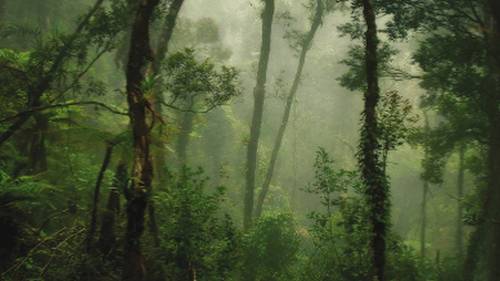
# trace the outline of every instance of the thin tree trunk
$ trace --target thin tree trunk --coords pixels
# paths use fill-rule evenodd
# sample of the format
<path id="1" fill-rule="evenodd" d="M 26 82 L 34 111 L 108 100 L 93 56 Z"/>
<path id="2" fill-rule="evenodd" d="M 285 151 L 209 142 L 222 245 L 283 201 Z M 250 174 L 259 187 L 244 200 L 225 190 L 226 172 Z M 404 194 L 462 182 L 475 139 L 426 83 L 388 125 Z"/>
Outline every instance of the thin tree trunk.
<path id="1" fill-rule="evenodd" d="M 127 188 L 128 180 L 128 175 L 126 163 L 122 161 L 117 166 L 113 181 L 113 185 L 109 193 L 108 197 L 107 206 L 105 211 L 102 215 L 100 234 L 98 245 L 99 244 L 100 251 L 105 255 L 109 254 L 115 247 L 116 240 L 115 231 L 116 217 L 120 212 L 120 194 Z"/>
<path id="2" fill-rule="evenodd" d="M 426 241 L 427 219 L 427 201 L 429 185 L 427 181 L 428 180 L 424 180 L 423 191 L 421 207 L 421 219 L 420 240 L 420 252 L 422 260 L 424 260 L 426 256 Z"/>
<path id="3" fill-rule="evenodd" d="M 87 237 L 86 242 L 86 246 L 87 252 L 91 251 L 94 238 L 97 226 L 97 215 L 99 204 L 100 198 L 100 194 L 102 182 L 105 173 L 108 167 L 110 162 L 113 149 L 113 145 L 107 143 L 103 161 L 100 168 L 96 182 L 93 199 L 91 215 Z"/>
<path id="4" fill-rule="evenodd" d="M 123 270 L 123 280 L 130 281 L 140 281 L 145 280 L 145 267 L 140 245 L 140 241 L 144 228 L 144 219 L 153 177 L 153 170 L 150 152 L 150 133 L 151 129 L 148 123 L 147 111 L 150 106 L 141 88 L 144 80 L 148 62 L 152 57 L 149 35 L 150 23 L 154 11 L 160 0 L 139 0 L 132 27 L 130 48 L 126 74 L 127 86 L 126 86 L 131 125 L 133 134 L 133 161 L 131 185 L 127 193 L 127 225 L 125 241 L 125 260 Z"/>
<path id="5" fill-rule="evenodd" d="M 427 216 L 427 202 L 428 196 L 429 184 L 428 180 L 424 178 L 423 181 L 423 191 L 421 207 L 421 212 L 420 247 L 420 253 L 422 261 L 426 258 L 426 246 Z M 424 119 L 425 125 L 424 129 L 427 135 L 430 130 L 429 122 L 427 112 L 424 112 Z M 429 148 L 426 144 L 424 150 L 424 159 L 427 159 L 429 156 Z"/>
<path id="6" fill-rule="evenodd" d="M 372 226 L 372 235 L 370 243 L 371 252 L 373 267 L 373 277 L 378 281 L 385 281 L 386 247 L 386 234 L 389 222 L 388 197 L 388 188 L 386 180 L 379 157 L 379 152 L 378 127 L 376 109 L 380 96 L 380 91 L 378 81 L 378 40 L 376 20 L 374 5 L 372 0 L 363 0 L 363 15 L 367 26 L 365 42 L 366 52 L 366 69 L 367 89 L 364 97 L 363 126 L 361 135 L 360 154 L 360 164 L 362 177 L 366 186 L 366 193 L 370 209 L 370 222 Z"/>
<path id="7" fill-rule="evenodd" d="M 310 50 L 312 42 L 317 31 L 322 22 L 324 12 L 324 8 L 322 0 L 317 0 L 316 7 L 316 12 L 309 31 L 304 39 L 294 80 L 286 101 L 285 109 L 283 114 L 281 124 L 276 137 L 266 175 L 261 190 L 257 199 L 255 210 L 255 218 L 259 218 L 262 212 L 264 201 L 269 190 L 270 184 L 273 176 L 276 163 L 283 140 L 284 135 L 287 127 L 291 111 L 298 89 L 302 75 L 308 51 Z"/>
<path id="8" fill-rule="evenodd" d="M 265 93 L 265 89 L 269 59 L 271 48 L 271 38 L 272 28 L 275 6 L 274 0 L 264 0 L 265 6 L 262 15 L 262 40 L 257 75 L 256 85 L 254 89 L 254 106 L 251 126 L 250 131 L 250 135 L 247 148 L 246 173 L 246 184 L 244 200 L 243 226 L 245 230 L 249 229 L 252 223 L 253 210 L 254 204 L 254 198 L 255 182 L 257 166 L 257 155 L 264 105 Z"/>
<path id="9" fill-rule="evenodd" d="M 464 161 L 465 153 L 465 145 L 461 144 L 459 148 L 459 167 L 457 181 L 457 196 L 458 200 L 457 205 L 457 214 L 456 237 L 455 235 L 456 243 L 457 255 L 460 260 L 464 259 L 463 258 L 463 206 L 462 201 L 464 194 L 464 181 L 465 165 Z"/>

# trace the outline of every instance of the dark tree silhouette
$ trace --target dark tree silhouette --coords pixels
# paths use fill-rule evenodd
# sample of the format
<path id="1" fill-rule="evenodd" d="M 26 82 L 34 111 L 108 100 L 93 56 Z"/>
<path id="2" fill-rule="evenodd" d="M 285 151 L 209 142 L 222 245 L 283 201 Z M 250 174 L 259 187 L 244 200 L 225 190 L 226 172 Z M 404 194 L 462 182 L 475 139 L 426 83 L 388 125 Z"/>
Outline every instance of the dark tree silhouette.
<path id="1" fill-rule="evenodd" d="M 380 92 L 378 80 L 378 40 L 375 9 L 372 0 L 363 0 L 363 14 L 367 29 L 365 35 L 366 75 L 367 89 L 364 96 L 364 102 L 363 121 L 359 157 L 359 161 L 362 177 L 365 184 L 365 190 L 370 208 L 370 222 L 372 226 L 372 235 L 370 244 L 373 263 L 374 277 L 379 281 L 385 281 L 386 247 L 386 240 L 387 226 L 389 218 L 388 205 L 388 187 L 381 163 L 380 154 L 380 146 L 378 138 L 378 129 L 376 108 L 380 97 Z"/>

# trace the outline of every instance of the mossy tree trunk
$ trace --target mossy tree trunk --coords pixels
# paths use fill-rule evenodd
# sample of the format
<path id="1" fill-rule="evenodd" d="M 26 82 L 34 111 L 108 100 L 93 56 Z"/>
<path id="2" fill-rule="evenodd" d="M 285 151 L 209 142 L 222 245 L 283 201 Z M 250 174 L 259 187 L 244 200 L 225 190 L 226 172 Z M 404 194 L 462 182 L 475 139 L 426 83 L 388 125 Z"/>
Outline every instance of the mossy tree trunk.
<path id="1" fill-rule="evenodd" d="M 378 124 L 376 110 L 380 97 L 378 70 L 378 46 L 379 42 L 377 32 L 376 15 L 374 5 L 372 0 L 363 0 L 363 14 L 367 29 L 365 35 L 365 50 L 367 89 L 364 96 L 364 106 L 359 159 L 362 177 L 365 185 L 365 190 L 370 210 L 370 215 L 369 217 L 372 229 L 370 244 L 373 267 L 373 274 L 374 280 L 381 281 L 385 281 L 386 247 L 386 236 L 389 219 L 388 187 L 380 158 L 380 146 L 378 136 Z"/>
<path id="2" fill-rule="evenodd" d="M 125 242 L 125 259 L 123 267 L 123 280 L 132 281 L 140 281 L 145 280 L 145 267 L 140 245 L 140 241 L 144 228 L 145 211 L 148 201 L 148 195 L 150 191 L 153 177 L 153 167 L 150 152 L 150 137 L 151 126 L 148 120 L 148 111 L 151 107 L 143 91 L 142 87 L 148 62 L 152 60 L 152 54 L 149 35 L 151 17 L 160 0 L 138 0 L 132 27 L 128 60 L 126 72 L 126 88 L 133 139 L 133 155 L 131 184 L 127 191 L 127 224 Z"/>

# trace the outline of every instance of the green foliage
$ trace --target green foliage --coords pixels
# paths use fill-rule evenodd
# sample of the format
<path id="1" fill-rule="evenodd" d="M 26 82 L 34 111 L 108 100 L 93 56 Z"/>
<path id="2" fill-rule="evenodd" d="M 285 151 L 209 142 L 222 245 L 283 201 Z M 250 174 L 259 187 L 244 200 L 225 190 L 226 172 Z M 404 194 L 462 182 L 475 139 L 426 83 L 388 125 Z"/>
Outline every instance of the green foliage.
<path id="1" fill-rule="evenodd" d="M 313 244 L 307 256 L 309 256 L 304 265 L 302 280 L 362 280 L 367 279 L 370 266 L 368 242 L 369 228 L 366 222 L 368 209 L 361 196 L 363 185 L 356 171 L 336 170 L 333 166 L 333 162 L 323 148 L 317 152 L 314 166 L 315 172 L 315 181 L 306 191 L 320 196 L 323 212 L 313 212 L 309 216 L 312 221 L 312 225 L 309 231 L 310 238 Z"/>
<path id="2" fill-rule="evenodd" d="M 356 172 L 341 169 L 336 171 L 333 167 L 333 161 L 323 147 L 319 149 L 316 154 L 316 158 L 314 164 L 314 182 L 309 186 L 305 188 L 306 192 L 319 195 L 322 205 L 326 208 L 328 216 L 332 214 L 333 208 L 341 203 L 345 198 L 350 188 L 360 192 L 362 186 Z"/>
<path id="3" fill-rule="evenodd" d="M 339 78 L 340 85 L 352 91 L 367 91 L 366 79 L 365 52 L 363 46 L 357 45 L 349 49 L 347 58 L 341 60 L 341 63 L 349 67 L 348 71 Z M 379 64 L 378 71 L 380 77 L 391 77 L 391 75 L 393 68 L 391 64 L 393 56 L 397 54 L 397 50 L 392 47 L 389 44 L 385 43 L 379 47 L 378 54 Z M 350 29 L 348 32 L 352 32 Z"/>
<path id="4" fill-rule="evenodd" d="M 290 280 L 294 265 L 297 259 L 297 254 L 299 247 L 299 238 L 296 229 L 295 223 L 291 215 L 278 213 L 276 214 L 265 214 L 255 222 L 250 231 L 243 236 L 243 269 L 242 267 L 243 280 L 262 281 L 267 281 Z"/>
<path id="5" fill-rule="evenodd" d="M 320 149 L 317 153 L 315 164 L 315 180 L 312 187 L 306 190 L 320 196 L 323 209 L 322 213 L 314 212 L 309 215 L 313 223 L 308 232 L 312 243 L 311 249 L 306 249 L 307 258 L 304 260 L 301 280 L 343 280 L 347 281 L 354 280 L 368 280 L 370 276 L 371 264 L 369 245 L 369 240 L 371 233 L 371 229 L 367 223 L 369 212 L 363 194 L 363 184 L 356 172 L 335 169 L 332 161 L 324 150 Z M 388 280 L 401 281 L 428 280 L 422 278 L 415 251 L 405 245 L 401 239 L 391 235 L 388 240 Z"/>
<path id="6" fill-rule="evenodd" d="M 416 129 L 415 125 L 419 117 L 412 113 L 412 106 L 409 100 L 405 99 L 396 91 L 391 91 L 382 95 L 377 111 L 378 119 L 378 127 L 380 139 L 380 143 L 385 153 L 392 150 L 404 144 L 404 142 L 409 140 L 412 135 L 414 135 Z"/>
<path id="7" fill-rule="evenodd" d="M 25 73 L 26 67 L 29 60 L 30 54 L 29 52 L 20 52 L 9 49 L 0 49 L 0 107 L 0 117 L 6 117 L 15 113 L 24 106 L 27 100 L 26 96 L 24 92 L 26 88 L 27 77 Z"/>
<path id="8" fill-rule="evenodd" d="M 174 176 L 173 183 L 169 188 L 168 192 L 156 192 L 154 199 L 158 210 L 161 244 L 157 263 L 161 264 L 165 269 L 168 279 L 177 280 L 186 280 L 187 276 L 195 274 L 198 280 L 225 280 L 234 269 L 237 261 L 237 249 L 239 238 L 231 219 L 227 216 L 221 216 L 220 207 L 224 197 L 224 188 L 218 187 L 212 194 L 206 191 L 207 178 L 202 177 L 202 170 L 194 170 L 184 167 L 179 174 Z"/>
<path id="9" fill-rule="evenodd" d="M 208 59 L 201 62 L 197 60 L 193 49 L 185 49 L 184 51 L 175 53 L 169 56 L 163 66 L 165 73 L 168 75 L 164 85 L 165 89 L 171 94 L 171 99 L 170 106 L 177 106 L 183 110 L 200 111 L 207 111 L 226 102 L 232 97 L 239 95 L 239 91 L 237 79 L 238 73 L 235 68 L 231 67 L 223 66 L 219 69 Z"/>

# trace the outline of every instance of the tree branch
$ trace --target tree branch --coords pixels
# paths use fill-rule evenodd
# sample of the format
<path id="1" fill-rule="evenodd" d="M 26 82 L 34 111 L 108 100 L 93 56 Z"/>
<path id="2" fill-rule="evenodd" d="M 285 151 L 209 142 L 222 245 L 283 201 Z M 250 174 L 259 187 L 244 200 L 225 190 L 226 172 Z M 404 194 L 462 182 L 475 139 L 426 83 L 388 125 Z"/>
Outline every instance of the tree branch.
<path id="1" fill-rule="evenodd" d="M 54 104 L 45 106 L 34 107 L 29 110 L 23 111 L 13 115 L 0 119 L 0 123 L 8 122 L 17 118 L 24 115 L 47 110 L 57 108 L 72 106 L 84 106 L 93 105 L 101 107 L 107 110 L 112 113 L 120 115 L 128 116 L 128 112 L 120 111 L 109 106 L 101 102 L 95 101 L 82 101 L 78 102 L 74 102 Z"/>

